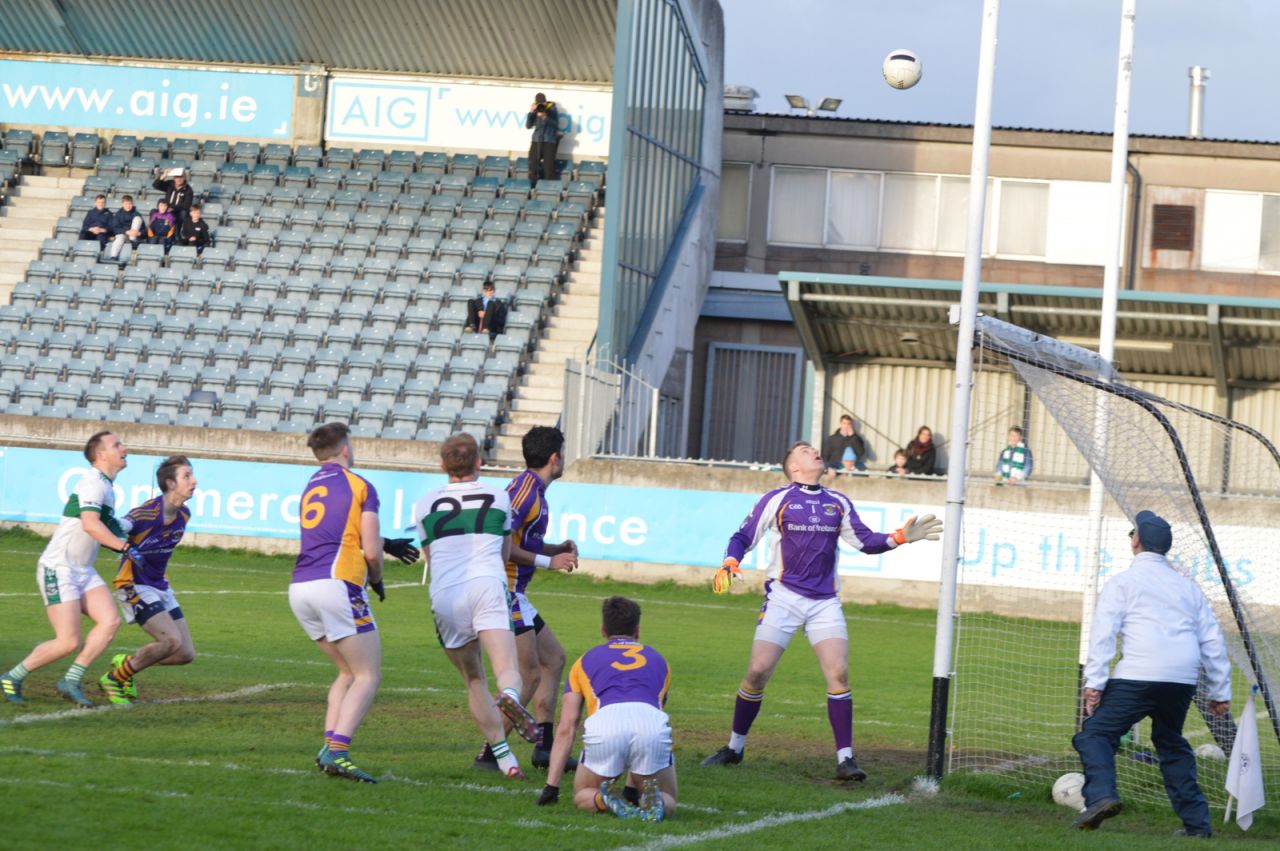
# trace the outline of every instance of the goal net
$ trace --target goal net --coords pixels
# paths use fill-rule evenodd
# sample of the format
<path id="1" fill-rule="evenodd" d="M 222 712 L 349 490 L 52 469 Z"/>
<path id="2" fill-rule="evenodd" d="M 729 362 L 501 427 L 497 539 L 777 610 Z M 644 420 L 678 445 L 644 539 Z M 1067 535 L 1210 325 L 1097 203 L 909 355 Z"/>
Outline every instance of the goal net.
<path id="1" fill-rule="evenodd" d="M 1275 703 L 1280 697 L 1280 513 L 1280 456 L 1263 434 L 1203 410 L 1213 405 L 1213 386 L 1126 381 L 1095 354 L 986 317 L 979 317 L 972 403 L 961 564 L 959 568 L 949 768 L 1003 774 L 1022 784 L 1049 784 L 1060 774 L 1081 769 L 1070 739 L 1078 728 L 1080 677 L 1094 597 L 1109 576 L 1128 567 L 1131 518 L 1142 510 L 1154 510 L 1174 527 L 1170 562 L 1197 582 L 1210 600 L 1226 635 L 1233 664 L 1233 713 L 1242 710 L 1251 686 L 1259 686 L 1257 708 L 1266 786 L 1280 791 L 1280 726 Z M 1234 717 L 1212 720 L 1200 689 L 1183 731 L 1198 754 L 1200 784 L 1213 804 L 1225 802 L 1223 785 L 1235 730 Z M 1128 800 L 1167 801 L 1146 721 L 1128 735 L 1117 758 L 1120 792 Z M 1011 425 L 1023 428 L 1032 463 L 1025 483 L 1006 482 L 996 466 Z M 1089 473 L 1096 473 L 1106 491 L 1099 512 L 1090 512 Z"/>

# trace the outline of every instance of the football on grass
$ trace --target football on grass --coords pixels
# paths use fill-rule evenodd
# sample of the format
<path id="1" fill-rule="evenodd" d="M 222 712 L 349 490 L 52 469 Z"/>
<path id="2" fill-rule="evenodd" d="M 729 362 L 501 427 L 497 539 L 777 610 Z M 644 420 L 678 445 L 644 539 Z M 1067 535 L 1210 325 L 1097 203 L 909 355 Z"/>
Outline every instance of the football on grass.
<path id="1" fill-rule="evenodd" d="M 1077 772 L 1064 774 L 1055 781 L 1052 791 L 1053 800 L 1060 805 L 1067 806 L 1077 811 L 1084 810 L 1084 800 L 1082 794 L 1082 788 L 1084 784 L 1084 775 Z"/>

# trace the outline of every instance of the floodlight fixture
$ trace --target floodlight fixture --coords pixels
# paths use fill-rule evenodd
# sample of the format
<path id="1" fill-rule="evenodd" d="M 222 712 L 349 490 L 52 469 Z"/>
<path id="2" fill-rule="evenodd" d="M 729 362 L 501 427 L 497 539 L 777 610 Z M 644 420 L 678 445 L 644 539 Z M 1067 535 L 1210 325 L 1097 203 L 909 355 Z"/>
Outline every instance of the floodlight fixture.
<path id="1" fill-rule="evenodd" d="M 785 97 L 791 109 L 802 109 L 809 110 L 810 108 L 809 104 L 806 98 L 797 95 L 787 94 Z"/>
<path id="2" fill-rule="evenodd" d="M 843 99 L 826 97 L 821 101 L 817 108 L 819 111 L 834 112 L 838 111 Z"/>

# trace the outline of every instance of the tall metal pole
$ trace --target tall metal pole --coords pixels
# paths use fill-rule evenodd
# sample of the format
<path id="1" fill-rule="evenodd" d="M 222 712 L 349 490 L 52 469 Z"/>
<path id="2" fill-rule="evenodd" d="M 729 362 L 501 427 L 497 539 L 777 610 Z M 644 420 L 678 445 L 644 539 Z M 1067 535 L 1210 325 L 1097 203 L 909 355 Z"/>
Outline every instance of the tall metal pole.
<path id="1" fill-rule="evenodd" d="M 1099 335 L 1099 356 L 1110 364 L 1114 361 L 1119 278 L 1124 246 L 1124 218 L 1128 156 L 1131 77 L 1137 0 L 1123 0 L 1117 74 L 1110 183 L 1109 226 L 1108 237 L 1111 241 L 1105 264 Z M 1105 489 L 1099 475 L 1091 473 L 1086 558 L 1086 580 L 1082 603 L 1080 642 L 1078 656 L 1080 685 L 1083 689 L 1083 669 L 1088 660 L 1088 647 L 1100 566 Z M 1109 425 L 1106 399 L 1100 393 L 1095 407 L 1094 438 L 1100 457 L 1106 457 Z M 1078 705 L 1077 724 L 1083 721 L 1083 699 Z M 1136 216 L 1140 212 L 1135 209 L 1130 214 Z"/>
<path id="2" fill-rule="evenodd" d="M 951 426 L 952 439 L 947 474 L 947 495 L 934 657 L 932 701 L 927 762 L 927 775 L 938 779 L 943 775 L 947 743 L 947 717 L 954 631 L 957 579 L 961 543 L 966 461 L 972 378 L 972 349 L 979 294 L 991 133 L 991 108 L 998 32 L 999 0 L 984 0 L 972 149 L 966 246 L 963 269 Z"/>

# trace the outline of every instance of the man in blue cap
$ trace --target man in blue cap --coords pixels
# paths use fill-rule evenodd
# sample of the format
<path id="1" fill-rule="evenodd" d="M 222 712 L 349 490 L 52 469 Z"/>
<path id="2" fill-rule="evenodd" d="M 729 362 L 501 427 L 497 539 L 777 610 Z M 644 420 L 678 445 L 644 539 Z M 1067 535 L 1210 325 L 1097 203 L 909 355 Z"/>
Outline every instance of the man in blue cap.
<path id="1" fill-rule="evenodd" d="M 1082 792 L 1086 806 L 1071 827 L 1090 831 L 1123 809 L 1116 787 L 1115 756 L 1122 735 L 1144 717 L 1152 718 L 1152 742 L 1160 756 L 1160 766 L 1169 799 L 1184 825 L 1175 836 L 1210 836 L 1211 828 L 1207 802 L 1197 782 L 1195 753 L 1182 735 L 1182 727 L 1203 667 L 1212 714 L 1220 716 L 1229 710 L 1231 692 L 1230 667 L 1222 631 L 1202 591 L 1194 581 L 1177 571 L 1165 557 L 1173 544 L 1170 523 L 1149 510 L 1137 513 L 1129 536 L 1133 559 L 1129 568 L 1108 581 L 1097 598 L 1091 630 L 1083 696 L 1086 719 L 1072 741 L 1083 763 L 1085 782 Z M 1123 656 L 1111 672 L 1108 667 L 1115 655 L 1117 636 L 1122 640 Z"/>

